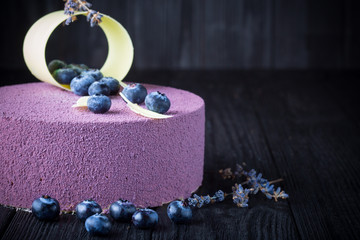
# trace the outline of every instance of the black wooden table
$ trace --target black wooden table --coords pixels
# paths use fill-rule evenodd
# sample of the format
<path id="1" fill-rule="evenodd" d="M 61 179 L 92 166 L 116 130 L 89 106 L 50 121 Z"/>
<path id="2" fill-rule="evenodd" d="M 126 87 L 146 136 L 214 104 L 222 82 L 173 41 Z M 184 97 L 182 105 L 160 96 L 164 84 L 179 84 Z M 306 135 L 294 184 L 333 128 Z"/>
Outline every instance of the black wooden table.
<path id="1" fill-rule="evenodd" d="M 277 202 L 267 199 L 261 194 L 251 196 L 248 208 L 237 208 L 230 199 L 195 211 L 192 223 L 188 225 L 175 225 L 166 217 L 166 206 L 156 208 L 160 218 L 159 226 L 152 230 L 138 230 L 130 224 L 114 223 L 109 239 L 353 239 L 360 238 L 360 182 L 357 176 L 360 172 L 360 140 L 359 91 L 356 84 L 360 78 L 360 72 L 316 71 L 258 71 L 242 72 L 230 71 L 224 72 L 152 71 L 140 72 L 132 71 L 126 80 L 167 85 L 192 91 L 204 98 L 206 105 L 206 140 L 204 178 L 202 187 L 198 190 L 198 194 L 212 194 L 219 189 L 230 191 L 234 181 L 222 179 L 217 170 L 245 163 L 247 169 L 255 168 L 269 179 L 285 179 L 279 184 L 290 195 L 290 199 Z M 59 221 L 51 223 L 38 221 L 28 212 L 0 206 L 0 238 L 5 239 L 93 239 L 86 231 L 82 223 L 71 214 L 61 215 Z M 1 85 L 36 80 L 27 72 L 2 71 Z"/>

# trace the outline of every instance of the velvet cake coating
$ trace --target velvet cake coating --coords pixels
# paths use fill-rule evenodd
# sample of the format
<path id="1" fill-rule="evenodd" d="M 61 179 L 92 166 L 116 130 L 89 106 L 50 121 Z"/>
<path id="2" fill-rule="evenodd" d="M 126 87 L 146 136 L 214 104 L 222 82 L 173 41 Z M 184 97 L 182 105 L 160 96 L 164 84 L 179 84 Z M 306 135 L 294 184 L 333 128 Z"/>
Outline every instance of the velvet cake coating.
<path id="1" fill-rule="evenodd" d="M 73 210 L 77 203 L 90 198 L 96 200 L 104 209 L 120 198 L 129 200 L 138 206 L 157 206 L 178 198 L 186 198 L 201 185 L 203 175 L 205 108 L 203 99 L 187 91 L 162 86 L 146 85 L 148 92 L 159 91 L 166 94 L 171 101 L 171 108 L 166 114 L 175 116 L 167 119 L 150 119 L 136 114 L 130 110 L 120 96 L 111 96 L 112 105 L 108 113 L 96 115 L 85 108 L 71 108 L 80 96 L 45 83 L 30 83 L 0 87 L 0 162 L 0 204 L 29 208 L 33 200 L 44 194 L 48 194 L 59 201 L 62 210 Z"/>

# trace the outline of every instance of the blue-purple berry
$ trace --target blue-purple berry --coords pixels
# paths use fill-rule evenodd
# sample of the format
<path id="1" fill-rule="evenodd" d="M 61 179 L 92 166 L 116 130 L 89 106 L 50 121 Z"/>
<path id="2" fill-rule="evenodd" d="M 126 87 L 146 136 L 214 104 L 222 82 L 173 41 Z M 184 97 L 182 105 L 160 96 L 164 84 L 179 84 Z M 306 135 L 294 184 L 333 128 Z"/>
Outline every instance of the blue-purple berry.
<path id="1" fill-rule="evenodd" d="M 81 96 L 85 96 L 88 95 L 88 90 L 91 84 L 95 82 L 95 79 L 90 75 L 79 75 L 72 79 L 70 86 L 71 90 L 77 95 Z"/>
<path id="2" fill-rule="evenodd" d="M 103 79 L 103 74 L 99 71 L 101 70 L 95 69 L 89 69 L 84 71 L 80 74 L 83 75 L 90 75 L 97 81 L 99 81 L 102 77 Z"/>
<path id="3" fill-rule="evenodd" d="M 53 77 L 58 83 L 63 84 L 70 84 L 70 83 L 74 77 L 78 76 L 77 72 L 73 69 L 63 68 L 55 70 L 52 74 Z"/>
<path id="4" fill-rule="evenodd" d="M 58 201 L 55 199 L 50 197 L 50 196 L 45 195 L 35 200 L 34 200 L 32 204 L 32 212 L 37 219 L 41 220 L 45 220 L 50 221 L 48 220 L 53 220 L 59 216 L 60 211 L 60 207 Z"/>
<path id="5" fill-rule="evenodd" d="M 110 109 L 111 105 L 111 101 L 109 97 L 101 94 L 96 94 L 91 96 L 90 96 L 87 102 L 88 109 L 93 112 L 96 113 L 104 113 L 108 111 Z"/>
<path id="6" fill-rule="evenodd" d="M 98 82 L 102 82 L 106 84 L 110 89 L 110 95 L 114 95 L 118 94 L 119 90 L 120 90 L 120 86 L 119 81 L 111 77 L 104 77 Z"/>
<path id="7" fill-rule="evenodd" d="M 135 227 L 139 228 L 144 229 L 152 228 L 156 226 L 158 222 L 158 215 L 154 210 L 145 208 L 146 209 L 140 209 L 135 212 L 132 217 L 132 221 Z"/>
<path id="8" fill-rule="evenodd" d="M 110 95 L 110 89 L 107 84 L 106 84 L 102 82 L 94 81 L 90 86 L 88 90 L 88 94 L 91 96 L 97 94 L 102 94 L 108 96 Z"/>
<path id="9" fill-rule="evenodd" d="M 72 69 L 73 69 L 78 73 L 76 74 L 81 74 L 82 72 L 87 70 L 89 69 L 88 66 L 87 66 L 84 64 L 70 64 L 65 67 Z"/>
<path id="10" fill-rule="evenodd" d="M 85 200 L 77 205 L 75 211 L 77 216 L 81 221 L 85 221 L 88 217 L 97 213 L 101 213 L 102 211 L 102 210 L 99 204 L 96 202 L 92 200 Z"/>
<path id="11" fill-rule="evenodd" d="M 145 99 L 145 104 L 148 109 L 155 112 L 162 114 L 166 113 L 169 109 L 171 104 L 170 105 L 170 101 L 168 98 L 164 93 L 160 93 L 158 90 L 157 92 L 153 92 L 147 95 Z"/>
<path id="12" fill-rule="evenodd" d="M 87 218 L 85 222 L 85 227 L 88 232 L 92 235 L 105 235 L 109 233 L 111 229 L 111 224 L 110 220 L 105 216 L 97 213 Z"/>
<path id="13" fill-rule="evenodd" d="M 133 83 L 135 84 L 130 84 L 125 87 L 122 91 L 122 93 L 127 99 L 133 103 L 139 104 L 143 103 L 147 95 L 147 91 L 145 87 L 142 85 L 138 83 Z"/>
<path id="14" fill-rule="evenodd" d="M 136 209 L 135 205 L 132 203 L 126 200 L 121 200 L 121 199 L 111 204 L 109 211 L 112 218 L 117 221 L 125 221 L 123 222 L 131 221 L 132 215 L 135 213 Z"/>
<path id="15" fill-rule="evenodd" d="M 176 200 L 170 203 L 167 208 L 167 214 L 168 216 L 173 222 L 178 223 L 187 223 L 191 221 L 192 217 L 192 211 L 191 209 L 185 202 Z"/>
<path id="16" fill-rule="evenodd" d="M 65 68 L 66 67 L 66 63 L 63 61 L 55 59 L 56 60 L 52 60 L 48 65 L 49 72 L 52 74 L 55 70 L 62 68 Z"/>

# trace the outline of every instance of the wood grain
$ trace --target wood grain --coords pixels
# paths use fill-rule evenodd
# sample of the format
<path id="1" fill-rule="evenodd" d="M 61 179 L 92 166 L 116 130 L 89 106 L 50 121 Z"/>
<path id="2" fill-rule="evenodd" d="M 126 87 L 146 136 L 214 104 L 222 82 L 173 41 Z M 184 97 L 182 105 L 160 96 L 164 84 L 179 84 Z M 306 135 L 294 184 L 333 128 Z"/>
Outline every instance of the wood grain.
<path id="1" fill-rule="evenodd" d="M 0 238 L 4 233 L 12 219 L 15 214 L 15 209 L 13 208 L 5 207 L 1 205 L 0 206 Z"/>
<path id="2" fill-rule="evenodd" d="M 262 85 L 259 90 L 253 97 L 260 122 L 264 129 L 268 144 L 279 170 L 285 177 L 284 187 L 292 190 L 291 195 L 290 206 L 302 239 L 327 239 L 331 238 L 354 239 L 359 236 L 360 223 L 356 216 L 360 215 L 360 209 L 357 204 L 358 192 L 352 189 L 359 189 L 357 174 L 360 169 L 359 158 L 359 131 L 349 118 L 343 114 L 335 99 L 331 98 L 328 92 L 324 92 L 323 83 L 321 78 L 314 82 L 310 79 L 305 79 L 298 76 L 291 81 L 277 78 L 270 82 Z M 259 86 L 255 80 L 252 86 Z"/>

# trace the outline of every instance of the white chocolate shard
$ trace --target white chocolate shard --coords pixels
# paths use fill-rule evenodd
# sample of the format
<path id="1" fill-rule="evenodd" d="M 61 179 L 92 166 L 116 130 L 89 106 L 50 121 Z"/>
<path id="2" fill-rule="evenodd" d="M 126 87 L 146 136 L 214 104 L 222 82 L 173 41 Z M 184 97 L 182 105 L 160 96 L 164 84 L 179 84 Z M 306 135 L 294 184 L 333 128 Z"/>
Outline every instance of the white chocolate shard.
<path id="1" fill-rule="evenodd" d="M 77 101 L 76 104 L 72 105 L 72 107 L 87 107 L 87 102 L 89 98 L 89 96 L 82 96 L 84 97 L 80 97 Z"/>
<path id="2" fill-rule="evenodd" d="M 38 79 L 64 89 L 70 90 L 69 85 L 61 85 L 54 79 L 48 69 L 45 57 L 45 51 L 48 40 L 54 30 L 68 18 L 62 10 L 50 13 L 44 16 L 34 23 L 25 36 L 23 47 L 23 51 L 25 62 L 31 73 Z M 134 52 L 132 42 L 130 36 L 122 25 L 114 19 L 109 16 L 103 14 L 102 21 L 99 25 L 104 32 L 108 42 L 108 53 L 106 61 L 100 70 L 104 76 L 112 77 L 118 80 L 122 85 L 122 80 L 127 74 L 132 64 Z M 86 12 L 77 12 L 73 15 L 86 15 Z"/>

